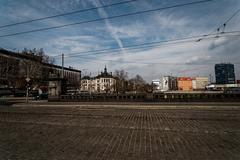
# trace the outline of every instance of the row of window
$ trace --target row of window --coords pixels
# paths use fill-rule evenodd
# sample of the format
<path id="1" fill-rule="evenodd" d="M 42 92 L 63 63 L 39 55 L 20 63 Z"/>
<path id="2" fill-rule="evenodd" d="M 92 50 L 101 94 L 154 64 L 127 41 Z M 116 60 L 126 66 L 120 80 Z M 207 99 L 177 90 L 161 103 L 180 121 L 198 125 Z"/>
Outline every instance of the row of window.
<path id="1" fill-rule="evenodd" d="M 114 81 L 111 79 L 99 79 L 101 80 L 97 79 L 97 83 L 101 83 L 99 82 L 104 83 L 112 83 Z M 82 83 L 90 83 L 92 82 L 88 82 L 92 80 L 82 80 Z"/>

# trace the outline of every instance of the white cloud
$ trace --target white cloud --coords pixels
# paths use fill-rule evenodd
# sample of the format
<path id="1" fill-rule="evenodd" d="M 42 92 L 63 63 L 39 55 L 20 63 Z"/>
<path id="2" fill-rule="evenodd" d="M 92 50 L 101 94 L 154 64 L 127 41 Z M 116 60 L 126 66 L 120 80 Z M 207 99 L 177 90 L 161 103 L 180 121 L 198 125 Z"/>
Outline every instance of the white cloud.
<path id="1" fill-rule="evenodd" d="M 116 33 L 114 29 L 108 19 L 103 20 L 105 21 L 106 26 L 109 31 L 109 32 L 116 41 L 118 45 L 122 50 L 123 52 L 123 45 L 121 40 Z M 98 11 L 99 15 L 103 18 L 109 17 L 109 16 L 106 11 L 102 8 L 99 8 Z M 90 0 L 94 6 L 98 7 L 102 5 L 100 4 L 99 1 Z"/>
<path id="2" fill-rule="evenodd" d="M 79 36 L 67 36 L 61 37 L 51 42 L 51 46 L 56 48 L 61 51 L 62 50 L 64 50 L 68 53 L 66 54 L 73 53 L 87 51 L 102 49 L 104 43 L 107 43 L 107 41 L 103 41 L 98 38 L 94 36 L 85 35 L 81 35 Z"/>
<path id="3" fill-rule="evenodd" d="M 207 76 L 210 74 L 214 75 L 214 63 L 220 63 L 222 55 L 218 57 L 218 54 L 221 54 L 227 52 L 226 47 L 222 47 L 226 42 L 230 43 L 226 45 L 228 46 L 235 42 L 227 42 L 230 40 L 225 38 L 221 39 L 220 38 L 212 42 L 209 40 L 205 40 L 198 42 L 185 43 L 171 46 L 171 45 L 162 46 L 158 48 L 153 48 L 149 50 L 144 51 L 135 53 L 127 50 L 127 56 L 123 60 L 121 55 L 109 56 L 100 57 L 99 59 L 109 60 L 113 60 L 115 63 L 103 61 L 100 63 L 105 63 L 113 69 L 117 69 L 122 68 L 130 72 L 130 75 L 134 75 L 138 73 L 142 75 L 146 80 L 151 81 L 151 79 L 157 78 L 163 75 L 168 75 L 170 74 L 178 76 Z M 228 53 L 230 56 L 229 62 L 235 62 L 235 55 L 238 55 L 238 53 Z M 213 42 L 216 46 L 214 49 L 210 50 L 209 49 Z M 180 63 L 189 63 L 186 65 L 177 65 Z M 150 64 L 152 63 L 160 63 L 158 64 Z M 128 63 L 130 62 L 137 62 L 135 63 Z M 117 60 L 120 63 L 116 63 Z"/>

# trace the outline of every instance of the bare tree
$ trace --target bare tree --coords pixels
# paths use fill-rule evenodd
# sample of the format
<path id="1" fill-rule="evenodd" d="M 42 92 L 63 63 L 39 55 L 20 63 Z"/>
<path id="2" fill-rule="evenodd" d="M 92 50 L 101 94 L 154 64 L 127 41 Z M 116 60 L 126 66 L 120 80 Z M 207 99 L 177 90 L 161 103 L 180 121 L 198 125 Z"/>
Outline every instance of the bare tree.
<path id="1" fill-rule="evenodd" d="M 132 77 L 129 81 L 129 83 L 128 87 L 129 91 L 140 92 L 146 92 L 146 84 L 147 84 L 143 78 L 139 75 L 137 74 L 133 79 Z"/>
<path id="2" fill-rule="evenodd" d="M 34 48 L 31 50 L 32 49 L 28 49 L 24 48 L 21 54 L 27 55 L 29 57 L 39 61 L 43 63 L 47 63 L 52 64 L 54 63 L 55 59 L 45 54 L 44 50 L 43 49 L 43 48 L 38 49 Z"/>
<path id="3" fill-rule="evenodd" d="M 21 61 L 19 69 L 20 68 L 21 68 L 20 73 L 18 79 L 19 83 L 20 81 L 22 84 L 24 87 L 26 84 L 26 83 L 25 80 L 28 76 L 31 80 L 30 83 L 34 88 L 34 86 L 37 87 L 40 85 L 46 84 L 49 76 L 49 70 L 48 68 L 44 68 L 44 63 L 47 63 L 52 64 L 54 61 L 54 59 L 49 56 L 45 54 L 42 48 L 38 49 L 35 48 L 31 49 L 24 48 L 22 52 L 20 53 L 28 58 L 28 60 L 25 60 Z M 23 83 L 22 82 L 25 82 L 25 83 Z"/>
<path id="4" fill-rule="evenodd" d="M 115 70 L 114 75 L 114 76 L 116 79 L 116 92 L 119 93 L 125 93 L 127 88 L 128 73 L 123 70 Z"/>

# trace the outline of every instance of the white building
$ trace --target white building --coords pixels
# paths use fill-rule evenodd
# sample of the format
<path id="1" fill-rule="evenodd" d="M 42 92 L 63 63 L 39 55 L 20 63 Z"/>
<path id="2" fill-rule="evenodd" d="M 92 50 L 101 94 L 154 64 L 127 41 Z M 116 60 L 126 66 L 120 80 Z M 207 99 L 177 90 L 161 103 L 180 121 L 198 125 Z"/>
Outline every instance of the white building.
<path id="1" fill-rule="evenodd" d="M 160 90 L 164 92 L 164 91 L 168 91 L 177 90 L 177 78 L 172 76 L 163 76 L 162 78 L 161 76 L 160 82 L 161 86 L 160 84 Z"/>
<path id="2" fill-rule="evenodd" d="M 177 78 L 172 76 L 164 76 L 159 79 L 152 80 L 152 84 L 155 86 L 154 90 L 157 91 L 165 92 L 166 91 L 172 91 L 177 90 Z"/>
<path id="3" fill-rule="evenodd" d="M 81 91 L 86 91 L 90 93 L 104 93 L 115 92 L 116 90 L 116 80 L 111 74 L 107 72 L 107 68 L 105 67 L 103 72 L 97 76 L 93 78 L 92 78 L 88 76 L 83 77 L 81 81 Z"/>
<path id="4" fill-rule="evenodd" d="M 237 88 L 240 89 L 240 84 L 211 84 L 205 87 L 207 88 L 205 89 L 210 90 L 224 90 Z"/>
<path id="5" fill-rule="evenodd" d="M 81 91 L 91 92 L 93 89 L 93 85 L 94 81 L 93 83 L 94 79 L 88 76 L 84 76 L 81 80 Z"/>
<path id="6" fill-rule="evenodd" d="M 206 87 L 209 83 L 209 78 L 207 77 L 194 77 L 192 81 L 192 84 L 193 90 L 205 90 Z"/>
<path id="7" fill-rule="evenodd" d="M 161 86 L 160 79 L 154 79 L 156 80 L 152 80 L 152 84 L 154 85 L 154 90 L 157 91 L 161 89 Z"/>

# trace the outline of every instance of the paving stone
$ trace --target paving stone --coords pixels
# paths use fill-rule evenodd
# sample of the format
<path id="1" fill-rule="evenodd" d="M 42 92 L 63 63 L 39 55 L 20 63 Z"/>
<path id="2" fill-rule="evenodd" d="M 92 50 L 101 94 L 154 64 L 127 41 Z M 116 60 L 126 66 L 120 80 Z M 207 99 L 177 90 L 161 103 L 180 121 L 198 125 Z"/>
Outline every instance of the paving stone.
<path id="1" fill-rule="evenodd" d="M 27 108 L 13 108 L 6 110 L 0 110 L 0 159 L 7 160 L 54 160 L 105 159 L 114 160 L 127 159 L 132 160 L 136 159 L 153 160 L 165 159 L 196 160 L 224 160 L 229 159 L 236 160 L 240 159 L 240 109 L 203 109 L 199 108 L 195 109 L 158 109 L 154 108 L 142 109 L 124 109 L 118 108 L 112 109 L 102 108 L 88 109 L 68 108 L 46 107 L 43 109 L 35 107 L 29 107 Z"/>

